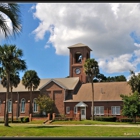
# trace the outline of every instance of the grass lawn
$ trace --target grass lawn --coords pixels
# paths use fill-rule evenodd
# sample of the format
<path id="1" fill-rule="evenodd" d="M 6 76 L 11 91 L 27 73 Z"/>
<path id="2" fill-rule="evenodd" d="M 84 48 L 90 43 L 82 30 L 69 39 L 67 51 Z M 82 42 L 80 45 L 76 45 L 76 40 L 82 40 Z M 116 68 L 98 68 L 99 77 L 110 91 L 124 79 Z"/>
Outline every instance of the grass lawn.
<path id="1" fill-rule="evenodd" d="M 139 136 L 140 138 L 140 128 L 128 127 L 119 127 L 121 128 L 116 127 L 98 126 L 61 126 L 56 126 L 38 125 L 28 125 L 30 126 L 24 125 L 14 125 L 16 126 L 12 125 L 10 127 L 6 127 L 1 125 L 0 128 L 0 137 L 5 136 L 20 136 L 24 137 L 35 136 L 44 136 L 48 137 L 48 136 L 52 137 L 63 136 L 72 136 L 77 137 L 75 136 L 84 137 L 102 137 L 102 136 L 106 137 L 110 136 L 114 137 L 119 136 L 128 137 L 132 136 L 134 137 Z"/>
<path id="2" fill-rule="evenodd" d="M 42 121 L 34 121 L 27 123 L 9 123 L 10 127 L 5 127 L 3 123 L 0 124 L 0 137 L 4 137 L 8 136 L 13 137 L 13 136 L 18 137 L 16 136 L 23 137 L 28 137 L 32 136 L 47 137 L 140 137 L 140 127 L 109 127 L 105 125 L 108 124 L 115 124 L 117 125 L 122 124 L 120 125 L 124 124 L 126 125 L 131 123 L 110 122 L 105 122 L 88 120 L 84 120 L 82 121 L 56 121 L 52 122 L 52 125 L 43 124 Z M 76 126 L 55 126 L 55 124 L 76 124 Z M 104 124 L 103 126 L 99 126 L 89 125 L 92 124 Z M 78 124 L 86 124 L 83 126 L 78 126 Z M 132 125 L 136 125 L 138 124 L 134 124 Z"/>
<path id="3" fill-rule="evenodd" d="M 114 125 L 126 125 L 131 124 L 136 125 L 140 124 L 140 122 L 135 123 L 137 124 L 130 122 L 112 122 L 98 121 L 86 120 L 83 120 L 79 121 L 54 121 L 50 124 L 54 125 L 53 124 L 55 125 L 56 124 L 64 125 L 63 124 L 65 125 L 70 124 L 68 125 L 73 124 L 78 125 L 80 124 L 83 125 L 81 124 L 86 125 L 92 125 L 96 124 L 107 125 L 109 124 Z M 41 124 L 44 122 L 41 120 L 38 120 L 34 121 L 28 123 L 30 124 Z"/>

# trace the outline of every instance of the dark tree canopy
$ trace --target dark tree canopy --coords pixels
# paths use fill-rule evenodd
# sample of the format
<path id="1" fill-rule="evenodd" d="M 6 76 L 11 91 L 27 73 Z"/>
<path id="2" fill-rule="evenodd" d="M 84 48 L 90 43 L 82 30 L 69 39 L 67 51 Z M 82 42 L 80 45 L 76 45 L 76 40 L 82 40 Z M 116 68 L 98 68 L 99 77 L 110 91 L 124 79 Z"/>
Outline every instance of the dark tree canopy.
<path id="1" fill-rule="evenodd" d="M 45 112 L 47 114 L 48 113 L 52 113 L 52 112 L 54 108 L 54 100 L 53 100 L 49 97 L 45 95 L 39 95 L 37 99 L 36 98 L 36 103 L 39 105 L 41 114 L 43 112 Z"/>
<path id="2" fill-rule="evenodd" d="M 134 93 L 129 96 L 121 94 L 120 97 L 122 97 L 123 103 L 122 115 L 126 116 L 130 118 L 133 118 L 133 120 L 136 124 L 136 117 L 140 117 L 140 107 L 139 94 L 136 90 Z"/>
<path id="3" fill-rule="evenodd" d="M 5 37 L 6 38 L 7 38 L 13 34 L 15 36 L 17 34 L 19 34 L 22 28 L 21 23 L 21 21 L 20 16 L 21 18 L 20 8 L 18 4 L 16 3 L 0 3 L 0 13 L 1 11 L 0 16 L 0 31 L 4 33 Z M 8 25 L 7 18 L 10 20 L 12 27 L 12 31 Z"/>
<path id="4" fill-rule="evenodd" d="M 132 92 L 138 91 L 139 95 L 140 93 L 140 73 L 137 74 L 137 75 L 133 72 L 135 71 L 130 70 L 131 77 L 129 81 L 128 82 L 128 83 L 131 87 Z"/>

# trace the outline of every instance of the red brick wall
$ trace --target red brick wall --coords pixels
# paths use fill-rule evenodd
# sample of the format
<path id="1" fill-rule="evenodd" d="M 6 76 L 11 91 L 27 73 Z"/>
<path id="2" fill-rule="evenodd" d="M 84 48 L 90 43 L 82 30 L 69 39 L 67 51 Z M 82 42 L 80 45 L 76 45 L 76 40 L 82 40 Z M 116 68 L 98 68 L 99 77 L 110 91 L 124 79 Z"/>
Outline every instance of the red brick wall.
<path id="1" fill-rule="evenodd" d="M 36 98 L 38 97 L 40 93 L 47 95 L 49 95 L 55 102 L 55 113 L 58 114 L 64 114 L 64 102 L 63 104 L 64 98 L 65 90 L 60 86 L 53 82 L 52 82 L 49 84 L 40 91 L 42 92 L 36 91 L 38 92 L 32 92 L 32 99 Z M 13 92 L 13 112 L 14 118 L 23 116 L 29 116 L 29 106 L 30 96 L 30 92 L 22 92 L 16 93 L 18 92 Z M 3 103 L 5 100 L 5 93 L 0 93 L 1 107 L 0 113 L 0 117 L 4 117 L 4 115 L 5 103 Z M 25 108 L 25 112 L 23 113 L 20 112 L 21 108 L 21 99 L 24 98 L 25 98 L 25 103 L 26 101 Z M 11 94 L 9 94 L 9 98 L 11 98 Z M 11 113 L 9 113 L 9 116 L 11 116 Z M 18 96 L 19 93 L 19 97 Z M 19 102 L 18 101 L 19 98 Z M 17 108 L 18 106 L 18 110 Z M 17 113 L 18 111 L 18 115 Z"/>
<path id="2" fill-rule="evenodd" d="M 90 57 L 90 50 L 86 47 L 78 47 L 76 48 L 70 48 L 70 55 L 69 53 L 70 57 L 70 61 L 69 66 L 70 64 L 69 68 L 70 66 L 70 77 L 79 77 L 81 82 L 86 83 L 87 81 L 87 77 L 84 71 L 83 66 L 85 62 L 85 61 L 87 58 L 87 52 L 88 54 L 89 59 Z M 75 63 L 75 53 L 77 52 L 81 52 L 82 56 L 82 63 L 81 64 L 79 63 Z M 75 75 L 75 68 L 77 68 L 78 66 L 81 70 L 81 73 L 77 75 L 76 73 Z"/>
<path id="3" fill-rule="evenodd" d="M 111 113 L 111 106 L 120 106 L 121 111 L 122 109 L 122 103 L 124 102 L 120 101 L 113 101 L 109 102 L 106 101 L 102 102 L 94 102 L 94 106 L 104 106 L 104 116 L 113 116 Z M 73 113 L 74 115 L 74 106 L 80 102 L 65 102 L 65 114 L 66 112 L 66 106 L 70 106 L 71 114 L 67 114 L 67 116 L 72 116 Z M 86 119 L 90 119 L 91 115 L 91 109 L 92 103 L 90 102 L 83 102 L 88 105 L 86 108 Z M 117 118 L 123 118 L 123 116 L 121 115 L 116 115 Z M 80 112 L 80 110 L 78 107 L 78 112 Z"/>
<path id="4" fill-rule="evenodd" d="M 64 114 L 64 101 L 63 103 L 64 99 L 65 96 L 63 95 L 65 94 L 65 90 L 60 86 L 53 82 L 49 82 L 51 83 L 49 84 L 42 89 L 41 92 L 42 94 L 46 94 L 47 95 L 54 100 L 55 104 L 54 112 L 57 114 Z"/>

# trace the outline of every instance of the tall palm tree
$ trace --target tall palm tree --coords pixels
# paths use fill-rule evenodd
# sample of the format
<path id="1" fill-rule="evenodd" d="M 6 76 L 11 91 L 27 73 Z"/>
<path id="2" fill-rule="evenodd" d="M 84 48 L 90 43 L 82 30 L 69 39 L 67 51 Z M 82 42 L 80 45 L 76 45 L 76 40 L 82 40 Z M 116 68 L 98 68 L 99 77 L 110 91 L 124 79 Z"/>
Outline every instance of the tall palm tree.
<path id="1" fill-rule="evenodd" d="M 97 76 L 98 73 L 99 75 L 99 68 L 98 63 L 95 59 L 91 59 L 89 58 L 87 59 L 86 60 L 84 66 L 84 70 L 86 74 L 88 77 L 89 82 L 91 83 L 92 89 L 92 113 L 91 111 L 92 116 L 92 120 L 94 120 L 94 91 L 93 78 Z"/>
<path id="2" fill-rule="evenodd" d="M 23 53 L 21 49 L 19 49 L 14 45 L 8 45 L 4 44 L 3 46 L 0 46 L 0 69 L 3 69 L 5 71 L 6 75 L 7 84 L 6 85 L 7 92 L 6 93 L 5 111 L 5 120 L 4 124 L 5 126 L 9 126 L 8 121 L 8 99 L 10 84 L 10 73 L 12 72 L 16 69 L 18 71 L 23 70 L 21 71 L 26 70 L 26 62 L 20 58 L 23 56 Z"/>
<path id="3" fill-rule="evenodd" d="M 19 72 L 15 70 L 14 72 L 10 73 L 10 88 L 11 92 L 10 90 L 11 94 L 11 98 L 12 106 L 11 111 L 12 109 L 11 116 L 11 122 L 13 122 L 13 95 L 12 90 L 14 86 L 16 88 L 20 82 Z M 4 85 L 2 86 L 6 88 L 7 87 L 7 83 L 6 74 L 3 70 L 3 72 L 1 72 L 0 76 L 1 80 L 1 84 Z"/>
<path id="4" fill-rule="evenodd" d="M 29 91 L 30 89 L 30 107 L 29 114 L 32 114 L 32 90 L 33 92 L 36 88 L 37 90 L 38 85 L 39 87 L 40 82 L 40 78 L 38 76 L 36 71 L 32 70 L 28 70 L 28 72 L 27 70 L 22 78 L 22 84 L 26 87 L 24 88 L 28 88 Z"/>
<path id="5" fill-rule="evenodd" d="M 10 76 L 10 84 L 11 94 L 12 108 L 11 120 L 13 123 L 13 94 L 12 91 L 14 86 L 16 88 L 20 82 L 19 72 L 18 71 L 14 71 L 14 73 L 11 73 Z"/>
<path id="6" fill-rule="evenodd" d="M 0 28 L 1 30 L 4 34 L 5 38 L 7 38 L 13 34 L 14 34 L 14 37 L 16 33 L 20 33 L 21 29 L 22 29 L 20 17 L 20 8 L 18 4 L 14 3 L 0 3 Z M 7 17 L 10 21 L 12 26 L 12 29 L 8 26 Z"/>

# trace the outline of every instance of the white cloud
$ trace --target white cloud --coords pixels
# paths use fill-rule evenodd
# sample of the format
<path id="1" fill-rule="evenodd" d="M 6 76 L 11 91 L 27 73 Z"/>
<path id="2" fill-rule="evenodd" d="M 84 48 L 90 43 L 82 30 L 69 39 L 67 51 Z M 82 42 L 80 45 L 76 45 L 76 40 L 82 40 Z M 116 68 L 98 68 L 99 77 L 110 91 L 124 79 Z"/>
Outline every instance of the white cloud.
<path id="1" fill-rule="evenodd" d="M 132 56 L 133 55 L 127 54 L 123 55 L 121 55 L 121 56 L 108 59 L 104 60 L 106 59 L 99 59 L 98 62 L 100 68 L 104 69 L 105 72 L 111 73 L 122 72 L 131 70 L 135 70 L 136 69 L 135 66 L 136 68 L 135 64 L 134 64 L 130 62 L 129 62 Z"/>
<path id="2" fill-rule="evenodd" d="M 136 3 L 76 3 L 73 4 L 69 3 L 38 3 L 35 7 L 36 10 L 33 15 L 34 17 L 39 19 L 40 21 L 39 25 L 33 32 L 37 41 L 44 39 L 46 32 L 50 31 L 51 35 L 49 39 L 46 43 L 52 43 L 56 50 L 56 54 L 63 55 L 68 55 L 69 51 L 67 47 L 77 43 L 82 43 L 88 45 L 92 50 L 93 56 L 99 60 L 100 67 L 104 69 L 109 73 L 129 71 L 127 70 L 131 69 L 136 70 L 137 65 L 140 61 L 138 62 L 138 51 L 140 45 L 137 42 L 136 44 L 130 35 L 134 31 L 139 37 L 140 35 L 140 5 Z M 132 62 L 133 54 L 137 55 L 136 56 L 136 60 L 133 60 L 133 64 Z M 51 25 L 54 25 L 54 29 L 52 31 Z"/>
<path id="3" fill-rule="evenodd" d="M 136 43 L 133 44 L 137 47 L 140 47 L 140 44 Z"/>

